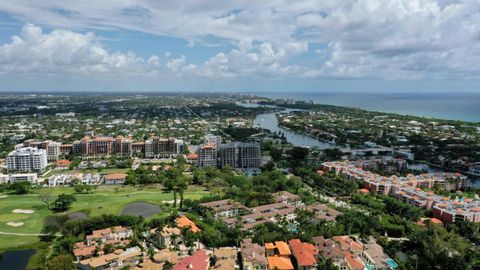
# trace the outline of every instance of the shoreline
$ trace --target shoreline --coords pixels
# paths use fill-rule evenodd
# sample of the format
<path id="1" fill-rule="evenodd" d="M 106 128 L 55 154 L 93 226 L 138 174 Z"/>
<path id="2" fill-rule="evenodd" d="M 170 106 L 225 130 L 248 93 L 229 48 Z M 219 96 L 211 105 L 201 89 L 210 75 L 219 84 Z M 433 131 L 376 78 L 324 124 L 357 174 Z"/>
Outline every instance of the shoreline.
<path id="1" fill-rule="evenodd" d="M 428 119 L 468 122 L 480 124 L 480 111 L 476 108 L 480 108 L 480 93 L 468 92 L 470 93 L 445 93 L 431 92 L 427 93 L 417 92 L 368 92 L 364 93 L 354 92 L 339 92 L 327 91 L 325 92 L 299 92 L 294 96 L 286 92 L 261 92 L 254 94 L 260 98 L 265 98 L 271 100 L 284 100 L 305 102 L 317 105 L 332 106 L 356 109 L 381 113 L 391 113 L 406 116 L 413 116 Z"/>

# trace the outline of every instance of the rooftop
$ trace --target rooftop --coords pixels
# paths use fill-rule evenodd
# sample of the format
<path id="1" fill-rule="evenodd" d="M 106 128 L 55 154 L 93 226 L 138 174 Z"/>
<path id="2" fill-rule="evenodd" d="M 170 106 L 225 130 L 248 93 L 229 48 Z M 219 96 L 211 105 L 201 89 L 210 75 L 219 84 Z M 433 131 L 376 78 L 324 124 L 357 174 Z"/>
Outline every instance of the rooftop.
<path id="1" fill-rule="evenodd" d="M 279 256 L 271 256 L 267 257 L 268 264 L 268 268 L 271 270 L 294 270 L 293 264 L 289 258 L 287 258 Z"/>
<path id="2" fill-rule="evenodd" d="M 190 227 L 190 230 L 195 233 L 199 232 L 201 231 L 195 223 L 185 216 L 181 216 L 176 219 L 176 223 L 179 228 L 188 227 Z"/>
<path id="3" fill-rule="evenodd" d="M 198 250 L 191 256 L 186 257 L 184 258 L 179 262 L 173 266 L 172 270 L 181 270 L 186 269 L 201 270 L 205 270 L 208 268 L 209 262 L 209 258 L 205 251 L 203 250 Z"/>

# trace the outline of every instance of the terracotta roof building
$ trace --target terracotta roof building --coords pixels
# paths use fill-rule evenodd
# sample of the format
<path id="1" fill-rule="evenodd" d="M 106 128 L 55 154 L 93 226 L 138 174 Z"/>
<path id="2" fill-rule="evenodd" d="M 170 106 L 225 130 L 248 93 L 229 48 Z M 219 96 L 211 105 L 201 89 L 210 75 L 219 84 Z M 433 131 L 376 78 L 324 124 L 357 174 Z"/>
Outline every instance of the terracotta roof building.
<path id="1" fill-rule="evenodd" d="M 134 266 L 138 264 L 139 260 L 142 255 L 141 249 L 137 247 L 133 247 L 125 250 L 125 251 L 120 249 L 115 251 L 114 253 L 111 253 L 97 257 L 93 257 L 79 262 L 79 268 L 84 269 L 102 269 L 110 267 L 113 267 L 117 265 L 121 265 L 128 266 L 126 265 Z"/>
<path id="2" fill-rule="evenodd" d="M 285 257 L 290 257 L 292 253 L 291 252 L 289 247 L 287 243 L 283 241 L 275 241 L 275 243 L 266 243 L 265 246 L 267 256 L 280 255 L 278 256 Z"/>
<path id="3" fill-rule="evenodd" d="M 68 160 L 64 159 L 56 161 L 56 166 L 59 167 L 68 167 L 72 162 Z"/>
<path id="4" fill-rule="evenodd" d="M 196 233 L 201 231 L 195 223 L 185 216 L 181 216 L 176 219 L 176 223 L 178 228 L 189 227 L 192 232 Z"/>
<path id="5" fill-rule="evenodd" d="M 128 175 L 124 173 L 112 173 L 105 175 L 104 180 L 106 185 L 107 184 L 122 184 L 124 183 L 126 178 Z"/>
<path id="6" fill-rule="evenodd" d="M 312 270 L 316 268 L 317 262 L 316 256 L 318 255 L 318 251 L 315 246 L 309 243 L 302 242 L 298 239 L 290 239 L 289 242 L 293 255 L 296 261 L 298 267 L 302 269 L 310 269 Z"/>
<path id="7" fill-rule="evenodd" d="M 205 251 L 203 250 L 198 250 L 191 256 L 186 257 L 184 258 L 179 262 L 173 266 L 172 270 L 207 270 L 209 265 L 209 258 Z"/>
<path id="8" fill-rule="evenodd" d="M 128 238 L 132 236 L 133 232 L 131 228 L 119 226 L 115 226 L 115 227 L 98 230 L 94 230 L 91 235 L 86 235 L 87 245 L 91 245 L 93 241 L 94 242 L 98 244 L 101 243 L 108 243 L 119 242 Z"/>
<path id="9" fill-rule="evenodd" d="M 268 269 L 271 270 L 294 270 L 294 267 L 290 259 L 288 258 L 275 255 L 276 256 L 271 256 L 267 257 L 268 265 Z"/>

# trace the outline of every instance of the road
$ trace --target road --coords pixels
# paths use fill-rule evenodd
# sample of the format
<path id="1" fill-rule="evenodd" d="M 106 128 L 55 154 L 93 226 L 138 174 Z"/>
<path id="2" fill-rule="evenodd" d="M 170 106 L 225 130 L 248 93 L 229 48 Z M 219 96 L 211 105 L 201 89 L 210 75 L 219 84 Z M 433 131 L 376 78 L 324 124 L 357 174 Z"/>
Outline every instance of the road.
<path id="1" fill-rule="evenodd" d="M 43 234 L 27 233 L 18 233 L 4 232 L 0 232 L 0 235 L 8 235 L 25 236 L 46 236 L 49 234 Z"/>

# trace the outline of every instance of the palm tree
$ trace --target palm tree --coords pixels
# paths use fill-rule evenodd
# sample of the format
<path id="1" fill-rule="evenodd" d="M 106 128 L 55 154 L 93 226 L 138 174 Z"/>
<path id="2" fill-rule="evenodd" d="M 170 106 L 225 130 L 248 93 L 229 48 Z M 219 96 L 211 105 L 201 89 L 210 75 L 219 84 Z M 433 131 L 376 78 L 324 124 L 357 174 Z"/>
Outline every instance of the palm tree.
<path id="1" fill-rule="evenodd" d="M 173 263 L 169 261 L 165 261 L 164 265 L 163 266 L 163 270 L 171 270 L 174 265 Z"/>
<path id="2" fill-rule="evenodd" d="M 180 176 L 182 177 L 177 178 L 176 184 L 176 188 L 178 192 L 180 195 L 180 209 L 183 207 L 184 195 L 185 190 L 188 188 L 188 184 L 187 180 L 184 176 Z"/>
<path id="3" fill-rule="evenodd" d="M 165 181 L 164 185 L 168 192 L 173 192 L 173 196 L 174 198 L 173 203 L 173 207 L 176 208 L 177 194 L 176 183 L 175 179 L 169 178 L 168 177 Z"/>

